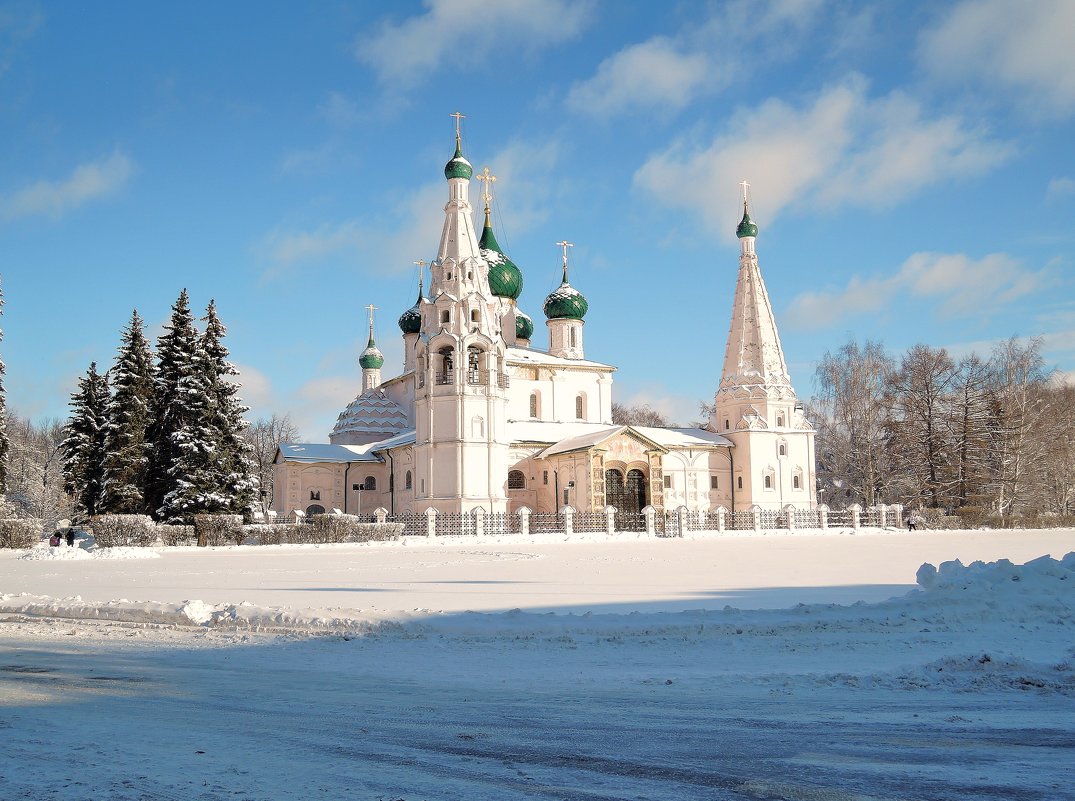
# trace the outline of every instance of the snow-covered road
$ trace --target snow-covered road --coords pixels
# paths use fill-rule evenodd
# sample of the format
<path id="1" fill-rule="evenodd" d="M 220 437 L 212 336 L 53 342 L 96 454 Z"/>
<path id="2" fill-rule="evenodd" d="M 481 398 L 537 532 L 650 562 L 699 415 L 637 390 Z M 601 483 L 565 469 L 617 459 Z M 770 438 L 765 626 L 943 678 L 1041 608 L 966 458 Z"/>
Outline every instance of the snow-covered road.
<path id="1" fill-rule="evenodd" d="M 525 562 L 537 573 L 512 575 L 513 584 L 536 587 L 528 611 L 468 613 L 337 612 L 336 624 L 327 624 L 323 613 L 280 604 L 294 589 L 261 596 L 243 614 L 288 628 L 286 635 L 249 630 L 242 616 L 217 616 L 202 626 L 176 624 L 194 589 L 124 606 L 132 622 L 85 619 L 91 601 L 39 600 L 23 610 L 0 571 L 0 677 L 0 798 L 33 801 L 179 799 L 200 801 L 341 799 L 511 801 L 526 799 L 1075 799 L 1070 780 L 1075 734 L 1075 558 L 921 571 L 921 590 L 885 602 L 728 610 L 716 593 L 699 601 L 696 563 L 714 546 L 687 544 L 638 569 L 650 575 L 643 590 L 632 590 L 630 568 L 607 573 L 616 592 L 633 598 L 601 614 L 602 597 L 581 586 L 563 605 L 573 613 L 546 614 L 553 579 L 566 587 L 574 574 L 548 576 L 573 564 L 567 544 Z M 796 544 L 767 542 L 772 558 L 759 564 L 731 556 L 742 599 L 759 598 L 750 589 L 810 587 L 860 588 L 892 583 L 900 595 L 913 581 L 921 559 L 897 582 L 886 571 L 911 545 L 880 535 L 858 538 L 848 561 L 838 562 L 836 545 L 813 566 L 776 554 Z M 964 534 L 924 546 L 948 552 L 955 546 L 989 557 L 994 546 L 1059 552 L 1072 539 L 1071 531 L 1006 543 L 1002 535 Z M 461 567 L 446 547 L 415 557 L 415 574 L 395 568 L 425 598 L 434 597 L 422 582 L 438 579 L 448 600 Z M 675 590 L 677 573 L 687 578 L 695 611 L 664 611 L 656 587 Z M 167 553 L 154 560 L 77 560 L 136 571 L 185 557 Z M 298 574 L 259 576 L 259 586 L 296 586 L 308 580 L 305 563 Z M 320 551 L 325 572 L 339 578 L 341 555 Z M 139 598 L 119 582 L 103 598 Z M 517 543 L 483 544 L 482 551 L 519 552 Z M 585 543 L 592 560 L 618 544 Z M 209 600 L 234 604 L 247 595 L 223 593 Z M 602 558 L 633 563 L 620 549 Z M 120 608 L 100 601 L 98 611 Z"/>

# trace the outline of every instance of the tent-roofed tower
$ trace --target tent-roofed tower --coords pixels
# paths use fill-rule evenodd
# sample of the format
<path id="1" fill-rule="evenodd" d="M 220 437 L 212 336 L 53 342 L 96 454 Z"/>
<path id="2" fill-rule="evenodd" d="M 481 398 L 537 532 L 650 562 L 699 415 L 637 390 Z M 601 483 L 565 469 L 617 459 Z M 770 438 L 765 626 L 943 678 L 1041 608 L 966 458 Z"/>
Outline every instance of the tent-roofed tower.
<path id="1" fill-rule="evenodd" d="M 488 263 L 483 259 L 469 201 L 469 186 L 474 171 L 464 156 L 460 128 L 461 114 L 456 113 L 455 153 L 443 170 L 448 184 L 448 199 L 437 257 L 430 266 L 431 279 L 428 302 L 420 304 L 421 324 L 415 348 L 415 503 L 418 510 L 433 506 L 442 512 L 459 513 L 482 507 L 488 512 L 506 512 L 507 505 L 508 431 L 508 378 L 504 361 L 507 344 L 501 328 L 505 301 L 491 289 Z"/>
<path id="2" fill-rule="evenodd" d="M 774 316 L 755 250 L 758 226 L 750 217 L 749 185 L 743 181 L 743 215 L 735 231 L 740 243 L 740 262 L 723 368 L 709 428 L 734 441 L 733 491 L 737 510 L 756 504 L 768 509 L 780 509 L 790 504 L 802 509 L 815 506 L 815 482 L 813 429 L 803 414 L 788 372 Z"/>

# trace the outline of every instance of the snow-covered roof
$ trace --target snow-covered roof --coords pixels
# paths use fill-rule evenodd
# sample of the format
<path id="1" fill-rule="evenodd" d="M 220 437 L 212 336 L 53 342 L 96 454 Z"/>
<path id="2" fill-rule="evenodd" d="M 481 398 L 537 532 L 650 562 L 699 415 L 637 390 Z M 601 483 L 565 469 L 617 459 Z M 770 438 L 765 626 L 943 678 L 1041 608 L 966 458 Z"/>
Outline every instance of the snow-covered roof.
<path id="1" fill-rule="evenodd" d="M 548 443 L 549 447 L 540 455 L 547 456 L 591 447 L 628 426 L 585 422 L 569 422 L 565 423 L 532 421 L 509 421 L 508 434 L 513 443 Z M 731 447 L 733 443 L 722 435 L 696 428 L 665 428 L 642 426 L 629 426 L 638 434 L 667 449 Z"/>
<path id="2" fill-rule="evenodd" d="M 506 351 L 506 360 L 509 365 L 540 365 L 570 367 L 582 367 L 607 370 L 617 370 L 614 366 L 586 359 L 569 359 L 552 355 L 547 352 L 529 348 L 509 347 Z"/>
<path id="3" fill-rule="evenodd" d="M 281 461 L 308 463 L 324 462 L 335 463 L 360 462 L 376 462 L 381 460 L 371 453 L 369 445 L 338 445 L 318 443 L 280 443 L 278 450 L 278 457 Z"/>
<path id="4" fill-rule="evenodd" d="M 414 428 L 400 433 L 393 437 L 377 442 L 362 447 L 368 448 L 370 452 L 377 452 L 407 445 L 413 445 L 416 440 L 416 433 Z"/>

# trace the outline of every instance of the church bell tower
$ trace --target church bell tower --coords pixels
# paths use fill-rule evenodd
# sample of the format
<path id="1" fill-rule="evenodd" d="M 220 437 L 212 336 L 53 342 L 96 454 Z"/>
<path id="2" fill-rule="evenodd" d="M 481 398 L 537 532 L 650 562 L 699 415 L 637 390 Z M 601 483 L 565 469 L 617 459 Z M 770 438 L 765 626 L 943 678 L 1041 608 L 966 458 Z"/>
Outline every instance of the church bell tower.
<path id="1" fill-rule="evenodd" d="M 754 249 L 759 228 L 750 216 L 749 185 L 743 181 L 743 216 L 736 230 L 740 245 L 739 270 L 721 379 L 715 397 L 709 428 L 733 441 L 732 492 L 735 510 L 744 510 L 755 504 L 776 511 L 790 505 L 798 509 L 815 507 L 814 430 L 796 396 L 784 358 L 774 315 Z"/>
<path id="2" fill-rule="evenodd" d="M 438 255 L 430 266 L 431 280 L 428 301 L 416 303 L 421 320 L 415 345 L 415 510 L 419 512 L 434 506 L 439 512 L 466 513 L 480 506 L 487 512 L 504 512 L 507 508 L 508 437 L 507 432 L 508 380 L 505 365 L 506 342 L 502 332 L 503 303 L 490 288 L 489 267 L 481 254 L 469 200 L 469 188 L 474 169 L 463 155 L 460 125 L 463 115 L 456 112 L 456 149 L 444 170 L 449 189 Z"/>

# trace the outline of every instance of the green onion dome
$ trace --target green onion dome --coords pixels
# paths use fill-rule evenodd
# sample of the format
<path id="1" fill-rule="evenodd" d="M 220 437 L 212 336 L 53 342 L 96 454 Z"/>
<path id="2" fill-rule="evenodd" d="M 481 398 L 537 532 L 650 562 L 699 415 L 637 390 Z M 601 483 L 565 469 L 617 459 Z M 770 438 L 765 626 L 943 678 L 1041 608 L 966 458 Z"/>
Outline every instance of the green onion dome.
<path id="1" fill-rule="evenodd" d="M 758 233 L 758 227 L 751 219 L 748 212 L 746 204 L 744 202 L 744 210 L 743 217 L 736 230 L 736 234 L 738 238 L 752 237 L 756 237 Z"/>
<path id="2" fill-rule="evenodd" d="M 453 157 L 445 166 L 444 171 L 446 179 L 461 178 L 469 180 L 472 176 L 473 172 L 472 165 L 463 156 L 461 150 L 461 141 L 457 135 L 455 153 Z"/>
<path id="3" fill-rule="evenodd" d="M 383 366 L 384 360 L 383 355 L 376 345 L 373 336 L 371 335 L 367 347 L 360 356 L 359 363 L 363 369 L 379 369 Z"/>
<path id="4" fill-rule="evenodd" d="M 553 292 L 547 296 L 543 306 L 544 313 L 548 319 L 569 319 L 582 320 L 588 309 L 588 303 L 584 296 L 569 284 L 565 267 L 562 284 Z"/>
<path id="5" fill-rule="evenodd" d="M 516 308 L 516 339 L 529 341 L 532 337 L 534 330 L 534 325 L 532 319 L 526 313 Z"/>
<path id="6" fill-rule="evenodd" d="M 521 272 L 513 262 L 505 255 L 497 242 L 491 226 L 490 216 L 487 210 L 484 229 L 479 244 L 480 253 L 483 259 L 489 266 L 488 277 L 490 288 L 494 295 L 515 300 L 520 296 L 523 286 L 523 281 Z"/>
<path id="7" fill-rule="evenodd" d="M 421 311 L 422 295 L 420 289 L 419 294 L 415 304 L 403 313 L 398 320 L 398 324 L 403 334 L 413 334 L 420 333 L 422 321 Z"/>

